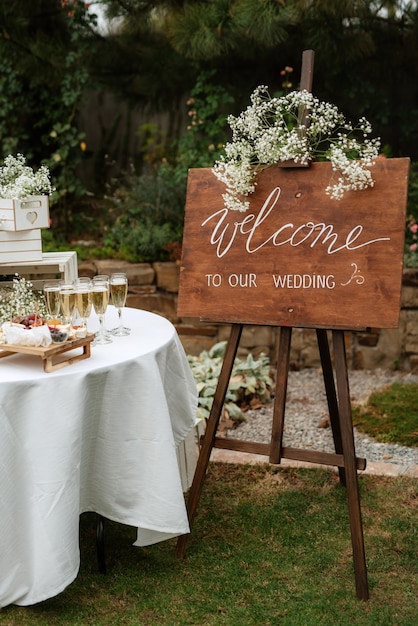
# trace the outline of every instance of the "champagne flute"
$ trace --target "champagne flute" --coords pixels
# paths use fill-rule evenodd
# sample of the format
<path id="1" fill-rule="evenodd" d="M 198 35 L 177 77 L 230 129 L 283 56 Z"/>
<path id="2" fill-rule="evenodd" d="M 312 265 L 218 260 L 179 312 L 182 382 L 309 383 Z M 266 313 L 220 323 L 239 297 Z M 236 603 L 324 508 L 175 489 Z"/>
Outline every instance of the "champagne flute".
<path id="1" fill-rule="evenodd" d="M 82 319 L 85 332 L 87 332 L 87 321 L 90 315 L 92 307 L 92 283 L 90 279 L 85 277 L 77 279 L 74 283 L 75 289 L 76 307 L 79 315 Z"/>
<path id="2" fill-rule="evenodd" d="M 98 277 L 94 277 L 92 283 L 92 301 L 94 309 L 99 319 L 100 328 L 92 344 L 93 345 L 103 345 L 113 342 L 105 333 L 104 328 L 104 317 L 107 307 L 109 299 L 109 281 L 105 279 L 99 279 Z"/>
<path id="3" fill-rule="evenodd" d="M 72 323 L 72 319 L 75 311 L 75 291 L 74 287 L 72 283 L 60 282 L 60 298 L 62 314 L 64 319 L 64 324 L 69 325 Z"/>
<path id="4" fill-rule="evenodd" d="M 95 281 L 103 281 L 107 282 L 108 288 L 109 290 L 109 276 L 107 275 L 95 275 L 92 280 L 92 284 Z M 105 320 L 104 319 L 103 326 L 103 331 L 105 335 L 105 336 L 109 338 L 111 336 L 111 332 L 106 328 Z"/>
<path id="5" fill-rule="evenodd" d="M 117 310 L 118 314 L 119 323 L 117 327 L 111 330 L 111 333 L 115 336 L 125 336 L 130 334 L 130 328 L 123 326 L 122 319 L 122 310 L 125 305 L 126 301 L 128 286 L 128 280 L 125 273 L 113 273 L 110 278 L 110 290 L 113 304 Z"/>
<path id="6" fill-rule="evenodd" d="M 43 288 L 48 315 L 51 320 L 55 319 L 59 316 L 61 308 L 60 289 L 60 285 L 58 280 L 56 281 L 45 281 Z"/>

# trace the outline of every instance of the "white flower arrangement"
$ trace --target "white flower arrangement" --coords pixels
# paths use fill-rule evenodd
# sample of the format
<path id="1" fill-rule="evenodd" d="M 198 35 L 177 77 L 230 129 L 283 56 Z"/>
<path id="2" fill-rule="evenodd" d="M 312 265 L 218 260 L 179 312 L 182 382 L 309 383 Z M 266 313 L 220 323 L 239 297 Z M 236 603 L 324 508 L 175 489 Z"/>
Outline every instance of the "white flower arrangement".
<path id="1" fill-rule="evenodd" d="M 0 198 L 11 199 L 23 199 L 35 195 L 50 195 L 55 189 L 51 186 L 49 169 L 43 164 L 35 173 L 31 167 L 26 165 L 26 158 L 20 153 L 16 157 L 9 155 L 4 160 L 4 166 L 0 166 Z"/>
<path id="2" fill-rule="evenodd" d="M 0 282 L 0 325 L 5 322 L 10 322 L 16 316 L 20 316 L 29 315 L 33 313 L 37 313 L 42 316 L 46 315 L 46 308 L 45 299 L 42 293 L 38 293 L 34 292 L 32 282 L 16 274 L 13 279 L 13 284 L 10 288 L 5 287 L 1 288 Z"/>
<path id="3" fill-rule="evenodd" d="M 320 100 L 307 91 L 293 91 L 282 97 L 271 97 L 266 86 L 258 86 L 251 96 L 251 105 L 237 117 L 230 115 L 228 121 L 232 131 L 232 141 L 225 145 L 225 153 L 215 164 L 212 170 L 216 177 L 225 183 L 227 190 L 223 197 L 226 207 L 231 210 L 246 211 L 249 207 L 249 201 L 244 198 L 255 192 L 257 172 L 268 166 L 291 160 L 303 166 L 314 160 L 331 162 L 335 176 L 324 192 L 334 199 L 341 199 L 346 191 L 365 189 L 374 185 L 370 169 L 379 155 L 380 139 L 370 139 L 371 126 L 365 118 L 361 118 L 355 128 L 339 111 L 336 106 Z"/>

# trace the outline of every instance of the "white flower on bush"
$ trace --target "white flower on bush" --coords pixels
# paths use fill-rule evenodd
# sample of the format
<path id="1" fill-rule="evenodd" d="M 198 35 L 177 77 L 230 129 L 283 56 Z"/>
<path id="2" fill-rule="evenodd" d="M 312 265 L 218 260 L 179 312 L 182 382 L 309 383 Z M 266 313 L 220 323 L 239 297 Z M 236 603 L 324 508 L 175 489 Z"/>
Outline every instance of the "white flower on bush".
<path id="1" fill-rule="evenodd" d="M 4 166 L 0 167 L 0 197 L 8 199 L 23 199 L 35 195 L 50 195 L 54 190 L 51 185 L 49 169 L 43 164 L 35 173 L 31 167 L 26 165 L 26 159 L 21 153 L 16 156 L 9 155 L 4 160 Z"/>
<path id="2" fill-rule="evenodd" d="M 340 199 L 346 191 L 365 189 L 374 185 L 370 169 L 379 154 L 380 140 L 366 137 L 371 133 L 371 124 L 362 117 L 355 128 L 331 103 L 322 102 L 307 91 L 294 91 L 282 97 L 270 97 L 267 86 L 258 86 L 251 96 L 251 105 L 237 117 L 230 115 L 228 119 L 232 132 L 232 141 L 225 145 L 225 154 L 215 164 L 212 171 L 218 179 L 225 183 L 227 189 L 223 197 L 226 208 L 233 210 L 246 211 L 249 207 L 247 196 L 255 191 L 257 173 L 267 166 L 290 160 L 305 166 L 312 160 L 330 161 L 335 176 L 324 191 L 332 198 Z"/>
<path id="3" fill-rule="evenodd" d="M 19 276 L 15 274 L 11 288 L 2 288 L 2 284 L 0 281 L 0 327 L 3 322 L 10 322 L 14 316 L 18 316 L 29 315 L 37 312 L 41 315 L 46 315 L 46 306 L 44 297 L 42 293 L 38 293 L 33 290 L 33 285 L 31 281 Z"/>

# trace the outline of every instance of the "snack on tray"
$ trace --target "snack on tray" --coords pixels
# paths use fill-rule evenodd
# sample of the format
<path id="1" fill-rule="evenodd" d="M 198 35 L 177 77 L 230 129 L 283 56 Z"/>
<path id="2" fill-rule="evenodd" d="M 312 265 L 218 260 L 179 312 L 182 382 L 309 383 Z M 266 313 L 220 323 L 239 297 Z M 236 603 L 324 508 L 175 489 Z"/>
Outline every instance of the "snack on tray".
<path id="1" fill-rule="evenodd" d="M 7 322 L 2 324 L 2 329 L 5 336 L 5 342 L 8 344 L 15 345 L 39 347 L 39 346 L 46 347 L 50 346 L 52 342 L 50 330 L 46 324 L 43 324 L 39 326 L 34 326 L 29 329 L 25 325 L 18 323 L 9 323 Z"/>
<path id="2" fill-rule="evenodd" d="M 36 313 L 29 314 L 31 315 L 16 316 L 12 318 L 12 323 L 21 325 L 27 329 L 31 329 L 34 327 L 42 326 L 45 322 L 41 315 Z"/>

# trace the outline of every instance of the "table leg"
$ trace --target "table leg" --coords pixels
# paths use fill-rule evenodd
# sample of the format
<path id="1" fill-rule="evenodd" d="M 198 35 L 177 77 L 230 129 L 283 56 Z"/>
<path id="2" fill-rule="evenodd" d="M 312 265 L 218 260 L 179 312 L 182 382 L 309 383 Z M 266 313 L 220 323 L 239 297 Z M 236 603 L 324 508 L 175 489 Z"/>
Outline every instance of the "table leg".
<path id="1" fill-rule="evenodd" d="M 99 572 L 104 575 L 107 573 L 106 561 L 105 554 L 105 518 L 99 514 L 97 516 L 96 539 L 96 545 L 98 565 Z"/>

